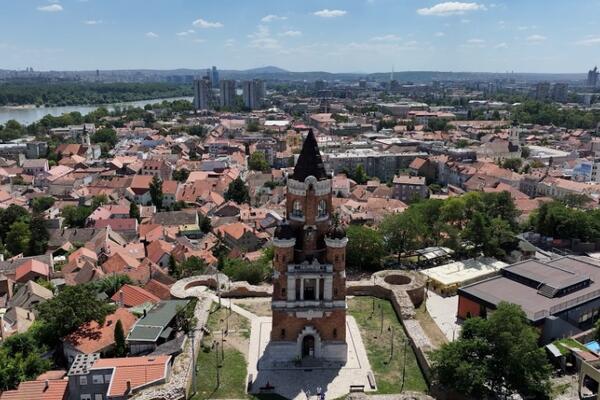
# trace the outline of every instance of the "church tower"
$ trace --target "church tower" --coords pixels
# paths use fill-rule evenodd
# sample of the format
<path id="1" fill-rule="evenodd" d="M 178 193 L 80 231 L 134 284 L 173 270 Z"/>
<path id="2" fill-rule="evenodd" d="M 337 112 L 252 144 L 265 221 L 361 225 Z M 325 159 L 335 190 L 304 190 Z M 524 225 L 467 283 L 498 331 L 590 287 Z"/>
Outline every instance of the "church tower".
<path id="1" fill-rule="evenodd" d="M 347 356 L 346 327 L 345 259 L 347 239 L 345 232 L 334 219 L 332 201 L 332 179 L 325 169 L 314 134 L 311 129 L 305 140 L 292 176 L 287 180 L 286 210 L 287 220 L 277 227 L 273 240 L 274 248 L 274 282 L 272 302 L 272 318 L 271 345 L 278 351 L 272 352 L 283 361 L 298 359 L 317 359 L 345 363 Z"/>

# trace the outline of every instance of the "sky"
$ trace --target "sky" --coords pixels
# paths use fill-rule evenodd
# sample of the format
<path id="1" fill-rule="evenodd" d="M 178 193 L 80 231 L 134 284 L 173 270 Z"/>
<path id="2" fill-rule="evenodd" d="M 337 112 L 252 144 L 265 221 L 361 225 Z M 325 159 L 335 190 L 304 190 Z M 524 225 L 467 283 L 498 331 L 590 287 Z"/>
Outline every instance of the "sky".
<path id="1" fill-rule="evenodd" d="M 205 68 L 214 65 L 221 69 L 244 69 L 273 65 L 292 71 L 358 72 L 362 73 L 412 70 L 494 72 L 585 72 L 600 62 L 600 0 L 497 0 L 493 1 L 385 0 L 0 0 L 0 69 L 72 70 Z"/>

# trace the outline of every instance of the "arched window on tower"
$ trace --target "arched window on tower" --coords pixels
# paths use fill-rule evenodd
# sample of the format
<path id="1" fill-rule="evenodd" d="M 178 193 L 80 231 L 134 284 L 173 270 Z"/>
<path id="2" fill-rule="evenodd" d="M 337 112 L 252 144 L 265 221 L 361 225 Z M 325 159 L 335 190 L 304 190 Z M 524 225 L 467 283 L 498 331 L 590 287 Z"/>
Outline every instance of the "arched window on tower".
<path id="1" fill-rule="evenodd" d="M 320 200 L 318 204 L 318 208 L 317 213 L 318 218 L 322 218 L 326 216 L 327 216 L 327 204 L 325 200 Z"/>
<path id="2" fill-rule="evenodd" d="M 295 200 L 293 203 L 292 216 L 302 218 L 304 215 L 302 204 L 299 200 Z"/>

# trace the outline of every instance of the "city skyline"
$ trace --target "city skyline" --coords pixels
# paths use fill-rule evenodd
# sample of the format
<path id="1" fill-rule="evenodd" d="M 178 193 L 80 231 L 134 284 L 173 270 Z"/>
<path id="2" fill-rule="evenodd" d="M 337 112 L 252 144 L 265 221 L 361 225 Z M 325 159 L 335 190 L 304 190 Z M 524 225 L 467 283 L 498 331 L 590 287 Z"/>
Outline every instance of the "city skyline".
<path id="1" fill-rule="evenodd" d="M 159 0 L 118 2 L 114 0 L 12 1 L 0 0 L 3 12 L 0 18 L 0 69 L 66 70 L 199 68 L 214 64 L 223 69 L 244 69 L 273 65 L 292 71 L 316 71 L 370 73 L 394 69 L 398 71 L 421 70 L 484 72 L 520 72 L 563 73 L 584 72 L 600 62 L 600 24 L 594 16 L 600 11 L 600 0 L 505 2 L 408 0 L 404 1 L 380 0 L 285 2 L 272 1 L 246 2 L 231 0 L 209 3 L 186 0 L 167 1 Z"/>

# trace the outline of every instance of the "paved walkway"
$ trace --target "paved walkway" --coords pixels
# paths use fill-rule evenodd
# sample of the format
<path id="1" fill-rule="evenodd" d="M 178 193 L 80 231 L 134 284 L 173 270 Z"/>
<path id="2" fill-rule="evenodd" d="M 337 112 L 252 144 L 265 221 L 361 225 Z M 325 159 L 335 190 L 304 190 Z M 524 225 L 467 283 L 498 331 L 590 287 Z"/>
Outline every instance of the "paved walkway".
<path id="1" fill-rule="evenodd" d="M 430 290 L 426 302 L 427 310 L 440 329 L 445 335 L 449 341 L 452 341 L 459 336 L 461 326 L 458 322 L 456 316 L 458 304 L 458 296 L 443 297 Z"/>
<path id="2" fill-rule="evenodd" d="M 364 385 L 366 391 L 371 391 L 367 374 L 372 373 L 366 350 L 361 338 L 359 329 L 353 317 L 347 316 L 347 322 L 348 362 L 343 366 L 325 365 L 321 364 L 311 367 L 295 367 L 291 365 L 276 367 L 271 363 L 267 348 L 271 330 L 271 317 L 258 317 L 252 320 L 252 329 L 248 365 L 248 376 L 252 375 L 254 392 L 258 393 L 259 389 L 268 383 L 274 387 L 275 392 L 289 399 L 306 400 L 307 394 L 316 395 L 318 387 L 325 391 L 326 399 L 335 399 L 348 394 L 351 385 Z"/>

